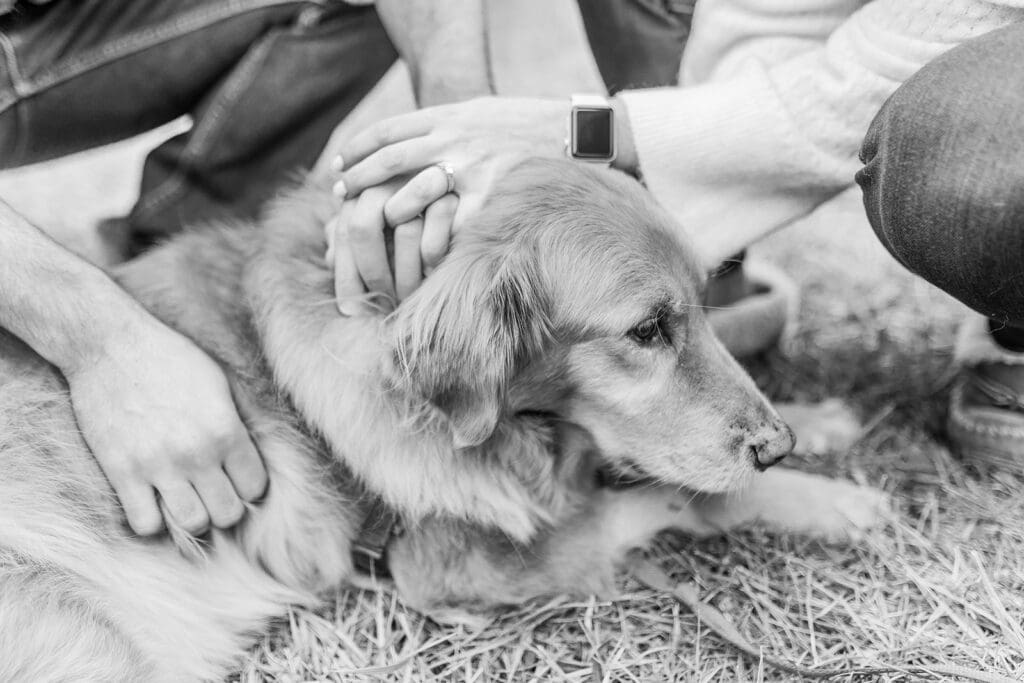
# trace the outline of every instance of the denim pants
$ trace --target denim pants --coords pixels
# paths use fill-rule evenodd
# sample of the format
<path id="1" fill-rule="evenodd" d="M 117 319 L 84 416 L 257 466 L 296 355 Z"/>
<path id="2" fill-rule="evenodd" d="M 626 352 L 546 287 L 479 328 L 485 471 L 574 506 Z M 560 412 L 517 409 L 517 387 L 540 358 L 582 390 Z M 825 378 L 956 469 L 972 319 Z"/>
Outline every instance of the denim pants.
<path id="1" fill-rule="evenodd" d="M 619 90 L 676 85 L 683 51 L 689 34 L 695 0 L 577 0 L 591 49 L 605 85 L 612 95 Z"/>
<path id="2" fill-rule="evenodd" d="M 193 127 L 159 146 L 146 159 L 139 198 L 128 218 L 134 250 L 189 224 L 224 216 L 253 217 L 279 187 L 313 164 L 332 132 L 398 57 L 372 7 L 353 7 L 337 1 L 255 0 L 61 0 L 41 7 L 21 2 L 15 12 L 0 18 L 0 169 L 33 163 L 130 137 L 188 113 Z"/>
<path id="3" fill-rule="evenodd" d="M 998 323 L 1024 328 L 1024 25 L 1013 25 L 964 43 L 930 63 L 900 87 L 885 104 L 868 131 L 861 153 L 864 168 L 857 174 L 869 220 L 881 241 L 902 265 Z"/>

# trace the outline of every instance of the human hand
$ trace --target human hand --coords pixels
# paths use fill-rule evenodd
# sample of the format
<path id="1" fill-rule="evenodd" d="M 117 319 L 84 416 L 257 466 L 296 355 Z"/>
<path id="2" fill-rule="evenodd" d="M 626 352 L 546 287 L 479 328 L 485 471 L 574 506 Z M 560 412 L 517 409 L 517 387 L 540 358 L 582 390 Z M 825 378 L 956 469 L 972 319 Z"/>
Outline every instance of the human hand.
<path id="1" fill-rule="evenodd" d="M 422 217 L 417 216 L 392 226 L 386 225 L 386 205 L 404 185 L 401 179 L 367 189 L 355 198 L 344 201 L 340 211 L 325 227 L 327 245 L 326 260 L 334 270 L 335 293 L 339 310 L 343 315 L 356 315 L 361 311 L 360 300 L 366 300 L 365 292 L 381 295 L 395 302 L 403 300 L 419 286 L 425 273 L 429 273 L 447 250 L 451 224 L 458 198 L 447 194 L 424 209 Z M 390 263 L 388 257 L 386 231 L 392 229 L 393 253 Z"/>
<path id="2" fill-rule="evenodd" d="M 266 489 L 267 476 L 260 457 L 236 411 L 226 379 L 217 364 L 183 336 L 148 318 L 107 337 L 97 353 L 70 369 L 63 368 L 70 390 L 72 404 L 82 434 L 121 502 L 131 528 L 140 535 L 157 534 L 165 524 L 156 496 L 157 492 L 165 510 L 176 524 L 195 536 L 202 533 L 211 525 L 224 529 L 238 522 L 246 511 L 242 501 L 256 501 Z"/>
<path id="3" fill-rule="evenodd" d="M 562 157 L 569 106 L 568 101 L 488 97 L 423 109 L 376 123 L 342 144 L 335 170 L 340 173 L 335 192 L 349 200 L 331 230 L 344 230 L 347 222 L 353 222 L 348 231 L 351 261 L 341 263 L 347 279 L 340 284 L 340 292 L 362 293 L 361 281 L 371 290 L 394 295 L 400 300 L 418 286 L 422 271 L 429 273 L 446 253 L 449 240 L 481 206 L 495 183 L 514 166 L 528 157 Z M 396 280 L 389 290 L 383 232 L 386 227 L 406 226 L 403 235 L 396 230 L 395 246 Z M 447 174 L 438 164 L 444 162 L 454 171 L 454 187 L 450 187 Z M 397 284 L 399 268 L 408 268 L 402 279 L 412 287 Z M 421 272 L 413 273 L 412 261 L 421 261 Z M 333 253 L 336 271 L 340 253 Z M 358 211 L 351 203 L 355 197 L 359 203 Z M 423 213 L 422 225 L 416 220 Z"/>

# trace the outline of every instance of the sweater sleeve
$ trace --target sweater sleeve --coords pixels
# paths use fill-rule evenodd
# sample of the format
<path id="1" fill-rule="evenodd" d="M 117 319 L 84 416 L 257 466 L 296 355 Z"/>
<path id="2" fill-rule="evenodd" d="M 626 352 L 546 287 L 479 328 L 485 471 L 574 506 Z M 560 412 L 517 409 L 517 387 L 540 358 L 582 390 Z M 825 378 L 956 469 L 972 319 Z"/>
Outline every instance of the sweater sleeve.
<path id="1" fill-rule="evenodd" d="M 817 25 L 835 29 L 821 41 L 811 39 L 806 16 L 794 15 L 804 28 L 787 35 L 772 13 L 777 0 L 706 0 L 709 18 L 735 5 L 746 9 L 728 16 L 738 38 L 722 42 L 720 60 L 688 60 L 705 83 L 681 87 L 627 91 L 619 94 L 627 109 L 643 177 L 654 195 L 683 225 L 708 263 L 713 264 L 804 214 L 850 185 L 859 166 L 857 156 L 864 133 L 887 97 L 924 64 L 962 41 L 1024 18 L 1024 0 L 1002 2 L 975 0 L 873 0 L 840 20 L 825 15 Z M 759 35 L 758 21 L 773 27 L 756 40 L 742 38 Z M 704 29 L 695 16 L 694 39 Z M 763 6 L 759 14 L 748 9 Z"/>

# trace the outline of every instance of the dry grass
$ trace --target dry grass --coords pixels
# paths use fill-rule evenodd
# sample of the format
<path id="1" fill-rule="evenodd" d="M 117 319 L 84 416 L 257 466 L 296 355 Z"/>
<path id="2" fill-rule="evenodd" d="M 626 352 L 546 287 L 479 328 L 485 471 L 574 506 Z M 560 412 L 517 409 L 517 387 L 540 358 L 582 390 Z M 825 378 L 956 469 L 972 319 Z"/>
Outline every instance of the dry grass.
<path id="1" fill-rule="evenodd" d="M 759 253 L 785 265 L 801 283 L 805 296 L 799 330 L 783 349 L 753 363 L 750 370 L 775 398 L 810 400 L 839 395 L 857 408 L 869 429 L 850 452 L 798 463 L 800 467 L 883 487 L 892 493 L 899 513 L 894 524 L 853 547 L 830 545 L 753 530 L 702 543 L 678 537 L 660 538 L 651 555 L 679 581 L 695 582 L 703 599 L 721 611 L 768 654 L 807 666 L 835 667 L 887 664 L 956 664 L 1024 679 L 1024 499 L 1019 478 L 1006 473 L 973 471 L 951 455 L 942 440 L 953 331 L 964 309 L 899 269 L 880 249 L 860 215 L 855 196 L 844 196 L 802 224 L 772 239 Z M 295 611 L 287 624 L 255 649 L 240 680 L 549 681 L 755 681 L 800 680 L 741 657 L 674 600 L 643 589 L 624 575 L 621 598 L 610 602 L 557 599 L 502 614 L 481 631 L 439 626 L 403 608 L 392 594 L 342 591 L 319 613 Z M 881 680 L 922 680 L 922 675 L 893 674 Z"/>

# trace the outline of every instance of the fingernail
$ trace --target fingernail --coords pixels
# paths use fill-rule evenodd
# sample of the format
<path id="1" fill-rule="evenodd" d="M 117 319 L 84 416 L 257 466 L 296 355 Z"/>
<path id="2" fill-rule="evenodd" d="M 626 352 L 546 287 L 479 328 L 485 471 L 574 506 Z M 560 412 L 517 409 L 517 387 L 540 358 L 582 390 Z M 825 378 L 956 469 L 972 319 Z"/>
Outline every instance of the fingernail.
<path id="1" fill-rule="evenodd" d="M 331 161 L 330 166 L 333 171 L 337 173 L 341 173 L 344 169 L 344 161 L 342 156 L 338 153 Z"/>
<path id="2" fill-rule="evenodd" d="M 343 180 L 337 180 L 332 187 L 332 191 L 335 196 L 339 198 L 345 198 L 347 195 L 347 188 Z"/>
<path id="3" fill-rule="evenodd" d="M 355 311 L 346 306 L 343 302 L 337 300 L 336 305 L 338 310 L 341 315 L 345 317 L 352 317 L 355 315 Z"/>

